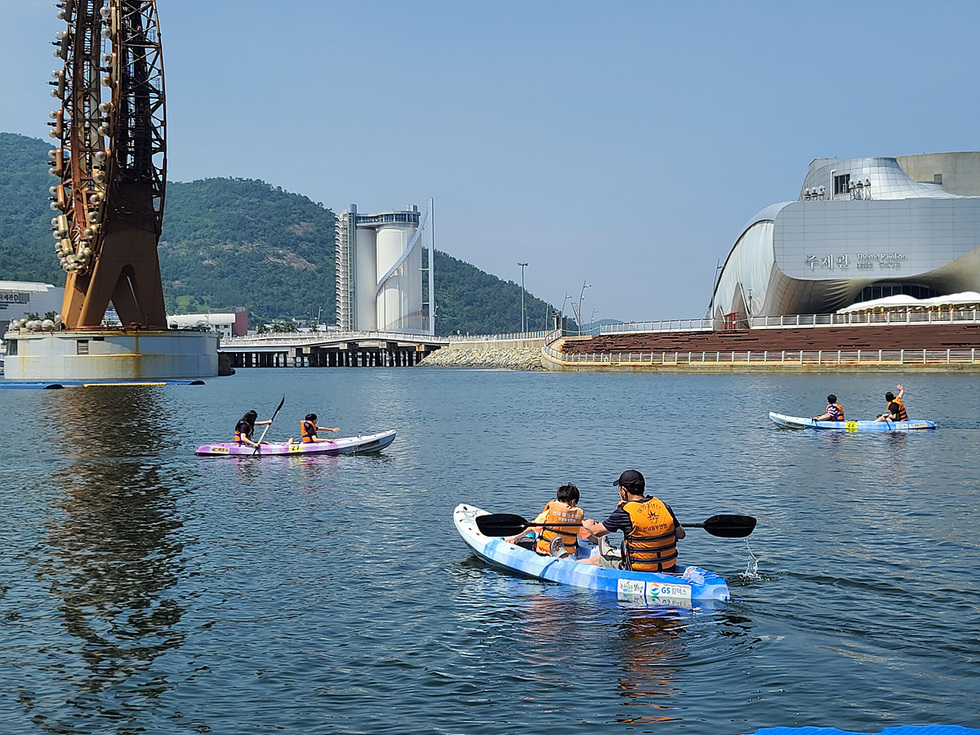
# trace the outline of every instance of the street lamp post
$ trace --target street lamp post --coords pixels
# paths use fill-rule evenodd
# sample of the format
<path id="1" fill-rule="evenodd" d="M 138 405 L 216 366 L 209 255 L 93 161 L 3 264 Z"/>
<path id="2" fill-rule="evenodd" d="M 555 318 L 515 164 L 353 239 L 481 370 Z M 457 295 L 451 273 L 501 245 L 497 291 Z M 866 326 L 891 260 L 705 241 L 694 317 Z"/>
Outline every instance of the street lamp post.
<path id="1" fill-rule="evenodd" d="M 522 334 L 527 332 L 526 314 L 525 305 L 525 269 L 528 264 L 527 262 L 518 262 L 518 264 L 521 268 L 521 328 Z"/>
<path id="2" fill-rule="evenodd" d="M 591 287 L 591 284 L 588 284 L 587 281 L 583 281 L 583 286 L 580 293 L 580 298 L 578 302 L 577 319 L 579 326 L 580 331 L 583 329 L 584 325 L 582 321 L 582 312 L 581 310 L 582 302 L 584 299 L 584 293 L 585 289 Z"/>
<path id="3" fill-rule="evenodd" d="M 560 316 L 560 327 L 563 331 L 565 329 L 564 310 L 566 304 L 571 297 L 570 294 L 566 293 L 562 304 Z"/>

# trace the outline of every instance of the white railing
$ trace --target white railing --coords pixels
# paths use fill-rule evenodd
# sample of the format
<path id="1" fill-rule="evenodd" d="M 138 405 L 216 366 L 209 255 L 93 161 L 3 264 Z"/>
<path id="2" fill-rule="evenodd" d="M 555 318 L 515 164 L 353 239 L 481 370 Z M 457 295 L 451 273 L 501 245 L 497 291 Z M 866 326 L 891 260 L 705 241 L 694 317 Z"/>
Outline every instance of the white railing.
<path id="1" fill-rule="evenodd" d="M 977 348 L 936 350 L 835 350 L 715 351 L 674 351 L 595 353 L 564 353 L 547 346 L 542 349 L 547 356 L 558 362 L 566 364 L 615 365 L 749 365 L 813 365 L 822 366 L 845 365 L 849 366 L 900 365 L 932 365 L 977 364 Z"/>
<path id="2" fill-rule="evenodd" d="M 450 343 L 471 342 L 485 342 L 508 341 L 539 339 L 545 338 L 549 333 L 545 331 L 534 331 L 536 332 L 515 333 L 487 335 L 449 335 L 448 339 Z"/>
<path id="3" fill-rule="evenodd" d="M 244 337 L 221 338 L 221 349 L 247 348 L 296 347 L 350 341 L 367 341 L 371 340 L 401 342 L 447 343 L 447 338 L 418 333 L 363 331 L 348 332 L 336 331 L 325 331 L 321 332 L 272 332 Z"/>
<path id="4" fill-rule="evenodd" d="M 980 323 L 980 310 L 974 309 L 916 310 L 908 309 L 882 312 L 855 312 L 840 314 L 821 314 L 753 317 L 748 319 L 748 327 L 753 328 L 775 328 L 798 327 L 886 325 L 935 324 L 966 323 Z"/>
<path id="5" fill-rule="evenodd" d="M 631 322 L 616 324 L 606 324 L 600 325 L 599 334 L 619 334 L 639 332 L 663 332 L 686 331 L 712 331 L 714 327 L 714 319 L 677 319 L 675 320 L 667 320 Z"/>
<path id="6" fill-rule="evenodd" d="M 970 323 L 980 323 L 980 309 L 941 309 L 923 310 L 907 309 L 879 312 L 863 312 L 750 317 L 739 320 L 737 327 L 757 329 L 825 327 L 841 326 L 892 325 Z M 722 330 L 712 318 L 632 322 L 600 325 L 600 334 L 623 334 L 645 332 L 707 331 Z"/>

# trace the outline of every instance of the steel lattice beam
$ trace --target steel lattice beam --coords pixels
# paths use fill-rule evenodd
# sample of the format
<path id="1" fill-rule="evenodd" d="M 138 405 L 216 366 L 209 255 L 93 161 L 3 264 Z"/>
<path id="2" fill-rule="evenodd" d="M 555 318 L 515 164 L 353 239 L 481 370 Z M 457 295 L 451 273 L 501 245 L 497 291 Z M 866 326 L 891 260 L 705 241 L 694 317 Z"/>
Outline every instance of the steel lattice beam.
<path id="1" fill-rule="evenodd" d="M 67 26 L 55 36 L 55 55 L 64 61 L 63 69 L 53 71 L 52 95 L 61 101 L 61 108 L 52 113 L 51 134 L 61 145 L 51 153 L 51 172 L 59 181 L 51 190 L 52 208 L 61 212 L 52 219 L 57 255 L 68 276 L 63 311 L 64 322 L 69 329 L 99 327 L 111 300 L 124 326 L 166 328 L 166 321 L 156 247 L 161 232 L 166 177 L 165 104 L 161 42 L 155 2 L 130 0 L 60 0 L 58 14 Z"/>

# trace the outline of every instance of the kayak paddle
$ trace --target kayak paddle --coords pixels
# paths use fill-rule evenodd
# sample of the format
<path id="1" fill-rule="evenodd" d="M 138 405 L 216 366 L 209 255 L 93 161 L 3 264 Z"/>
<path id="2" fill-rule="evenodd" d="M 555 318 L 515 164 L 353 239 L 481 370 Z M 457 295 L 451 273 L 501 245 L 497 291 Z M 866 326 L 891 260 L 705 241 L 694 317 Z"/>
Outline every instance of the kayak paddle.
<path id="1" fill-rule="evenodd" d="M 722 514 L 712 516 L 702 523 L 680 524 L 687 528 L 702 528 L 712 535 L 720 537 L 731 538 L 745 537 L 751 534 L 756 525 L 756 519 L 750 516 Z M 488 514 L 475 517 L 476 525 L 485 536 L 513 536 L 529 527 L 546 525 L 541 523 L 536 524 L 520 516 L 513 514 Z M 548 527 L 557 526 L 580 526 L 580 523 L 548 523 Z"/>
<path id="2" fill-rule="evenodd" d="M 273 414 L 269 422 L 265 427 L 253 452 L 253 456 L 258 452 L 265 435 L 275 418 L 279 411 L 284 405 L 285 396 L 283 395 L 282 399 L 279 405 Z"/>

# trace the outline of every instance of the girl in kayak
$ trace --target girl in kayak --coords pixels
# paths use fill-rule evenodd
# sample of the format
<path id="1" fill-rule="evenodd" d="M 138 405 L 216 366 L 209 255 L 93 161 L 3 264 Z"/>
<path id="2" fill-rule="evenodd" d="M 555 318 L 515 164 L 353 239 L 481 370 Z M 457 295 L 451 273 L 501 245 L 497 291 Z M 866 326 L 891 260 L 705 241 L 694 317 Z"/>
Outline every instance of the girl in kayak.
<path id="1" fill-rule="evenodd" d="M 823 415 L 813 417 L 813 421 L 833 421 L 840 422 L 845 420 L 844 415 L 844 411 L 842 407 L 837 401 L 836 395 L 832 394 L 827 396 L 828 405 L 826 411 Z"/>
<path id="2" fill-rule="evenodd" d="M 235 442 L 240 446 L 244 444 L 251 446 L 258 446 L 258 443 L 251 439 L 255 425 L 268 425 L 272 423 L 272 420 L 256 421 L 258 413 L 254 410 L 249 410 L 236 425 L 235 430 Z"/>
<path id="3" fill-rule="evenodd" d="M 543 555 L 574 556 L 577 548 L 579 526 L 571 525 L 549 526 L 549 524 L 581 524 L 585 512 L 578 505 L 580 494 L 578 488 L 573 484 L 565 484 L 556 490 L 556 499 L 548 502 L 542 511 L 526 530 L 505 540 L 516 545 L 530 530 L 539 529 L 534 547 L 535 552 Z M 553 553 L 552 546 L 554 542 L 557 548 Z M 561 538 L 561 543 L 555 540 Z"/>
<path id="4" fill-rule="evenodd" d="M 339 432 L 339 427 L 329 428 L 319 428 L 317 425 L 317 416 L 314 412 L 306 415 L 305 419 L 301 423 L 301 429 L 302 443 L 325 442 L 332 442 L 332 439 L 322 439 L 317 436 L 317 432 L 322 431 Z"/>

